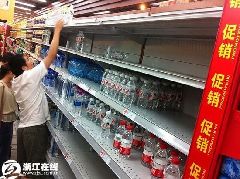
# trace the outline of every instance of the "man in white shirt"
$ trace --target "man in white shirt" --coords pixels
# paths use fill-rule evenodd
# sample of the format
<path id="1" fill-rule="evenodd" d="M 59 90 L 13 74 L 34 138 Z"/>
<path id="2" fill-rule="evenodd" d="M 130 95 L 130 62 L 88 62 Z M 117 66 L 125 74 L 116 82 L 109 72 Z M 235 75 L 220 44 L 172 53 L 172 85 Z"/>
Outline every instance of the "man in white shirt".
<path id="1" fill-rule="evenodd" d="M 61 20 L 56 23 L 53 37 L 48 54 L 44 60 L 37 66 L 33 67 L 33 61 L 26 59 L 22 56 L 16 55 L 10 59 L 7 59 L 11 70 L 15 76 L 12 83 L 12 88 L 17 102 L 19 106 L 20 114 L 20 120 L 19 127 L 17 133 L 17 154 L 18 162 L 22 164 L 25 163 L 42 163 L 46 162 L 46 154 L 49 142 L 49 133 L 46 124 L 47 119 L 49 116 L 48 105 L 46 97 L 43 89 L 41 85 L 42 78 L 47 74 L 47 70 L 55 59 L 58 49 L 60 34 L 63 27 L 63 21 Z M 35 176 L 31 176 L 31 178 L 35 178 Z"/>

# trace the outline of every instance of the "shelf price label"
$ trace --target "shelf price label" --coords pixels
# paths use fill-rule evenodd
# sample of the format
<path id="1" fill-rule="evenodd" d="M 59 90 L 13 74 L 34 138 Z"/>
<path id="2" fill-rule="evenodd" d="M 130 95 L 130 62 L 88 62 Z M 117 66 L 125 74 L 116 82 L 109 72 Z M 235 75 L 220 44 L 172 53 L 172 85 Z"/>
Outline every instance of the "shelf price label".
<path id="1" fill-rule="evenodd" d="M 100 155 L 99 153 L 100 156 L 104 161 L 107 165 L 109 165 L 111 160 L 111 159 L 104 150 L 101 150 Z"/>
<path id="2" fill-rule="evenodd" d="M 233 83 L 233 81 L 237 81 L 239 77 L 237 71 L 238 67 L 240 63 L 239 59 L 240 47 L 240 20 L 239 16 L 240 12 L 240 1 L 232 0 L 226 0 L 218 31 L 208 76 L 202 98 L 198 117 L 186 166 L 183 178 L 196 179 L 201 179 L 216 178 L 217 161 L 221 155 L 231 156 L 234 152 L 224 154 L 223 145 L 225 141 L 224 137 L 231 132 L 227 130 L 227 125 L 231 120 L 231 111 L 233 110 L 233 106 L 237 89 L 237 83 Z"/>
<path id="3" fill-rule="evenodd" d="M 136 118 L 136 114 L 132 112 L 127 109 L 124 109 L 122 113 L 124 115 L 130 119 L 133 120 Z"/>
<path id="4" fill-rule="evenodd" d="M 89 87 L 88 92 L 94 96 L 96 95 L 96 91 L 94 89 L 90 88 Z"/>

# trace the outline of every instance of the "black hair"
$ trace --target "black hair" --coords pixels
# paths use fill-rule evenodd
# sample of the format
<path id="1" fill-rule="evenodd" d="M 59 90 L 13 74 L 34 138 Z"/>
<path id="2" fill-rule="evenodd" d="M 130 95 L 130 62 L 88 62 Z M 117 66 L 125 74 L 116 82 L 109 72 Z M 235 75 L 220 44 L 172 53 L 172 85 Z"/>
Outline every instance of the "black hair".
<path id="1" fill-rule="evenodd" d="M 9 65 L 8 67 L 8 63 L 3 63 L 0 67 L 0 80 L 2 80 L 7 74 L 10 70 Z"/>
<path id="2" fill-rule="evenodd" d="M 24 66 L 26 66 L 26 62 L 22 54 L 18 54 L 6 53 L 2 58 L 6 63 L 7 61 L 10 70 L 16 77 L 22 74 L 25 71 L 21 68 Z"/>

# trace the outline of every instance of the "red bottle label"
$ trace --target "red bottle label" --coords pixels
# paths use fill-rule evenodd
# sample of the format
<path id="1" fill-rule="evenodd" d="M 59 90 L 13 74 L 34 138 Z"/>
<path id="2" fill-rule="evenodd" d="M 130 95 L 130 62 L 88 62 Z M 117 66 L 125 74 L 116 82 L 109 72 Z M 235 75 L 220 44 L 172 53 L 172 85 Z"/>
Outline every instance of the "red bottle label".
<path id="1" fill-rule="evenodd" d="M 133 140 L 132 145 L 135 147 L 141 147 L 142 145 L 142 141 L 141 141 L 134 139 Z"/>
<path id="2" fill-rule="evenodd" d="M 121 146 L 119 150 L 120 154 L 125 155 L 130 155 L 131 151 L 131 148 L 125 148 Z"/>
<path id="3" fill-rule="evenodd" d="M 141 159 L 142 157 L 142 160 L 143 162 L 148 164 L 151 165 L 152 161 L 152 156 L 150 155 L 145 155 L 143 152 Z"/>
<path id="4" fill-rule="evenodd" d="M 163 170 L 161 170 L 153 168 L 152 167 L 151 172 L 152 176 L 159 177 L 159 178 L 163 178 L 164 176 L 163 172 L 165 171 Z"/>
<path id="5" fill-rule="evenodd" d="M 121 144 L 121 142 L 116 140 L 114 140 L 113 145 L 113 147 L 119 149 Z"/>

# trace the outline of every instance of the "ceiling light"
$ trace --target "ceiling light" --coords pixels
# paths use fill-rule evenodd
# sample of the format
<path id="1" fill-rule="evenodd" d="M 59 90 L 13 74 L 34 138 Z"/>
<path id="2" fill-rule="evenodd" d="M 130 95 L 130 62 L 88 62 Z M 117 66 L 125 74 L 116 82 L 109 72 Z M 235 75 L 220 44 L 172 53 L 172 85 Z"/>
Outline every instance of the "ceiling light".
<path id="1" fill-rule="evenodd" d="M 103 12 L 99 12 L 93 13 L 96 15 L 107 14 L 111 12 L 109 11 L 101 11 Z"/>
<path id="2" fill-rule="evenodd" d="M 146 5 L 144 4 L 140 4 L 140 8 L 139 6 L 140 10 L 145 10 L 146 9 Z"/>
<path id="3" fill-rule="evenodd" d="M 14 5 L 16 6 L 14 7 L 20 9 L 24 10 L 31 11 L 31 9 L 19 6 Z"/>
<path id="4" fill-rule="evenodd" d="M 17 0 L 14 2 L 18 4 L 19 4 L 30 7 L 35 7 L 35 5 L 27 3 L 21 2 Z"/>
<path id="5" fill-rule="evenodd" d="M 47 0 L 38 0 L 36 1 L 43 2 L 47 2 Z"/>

